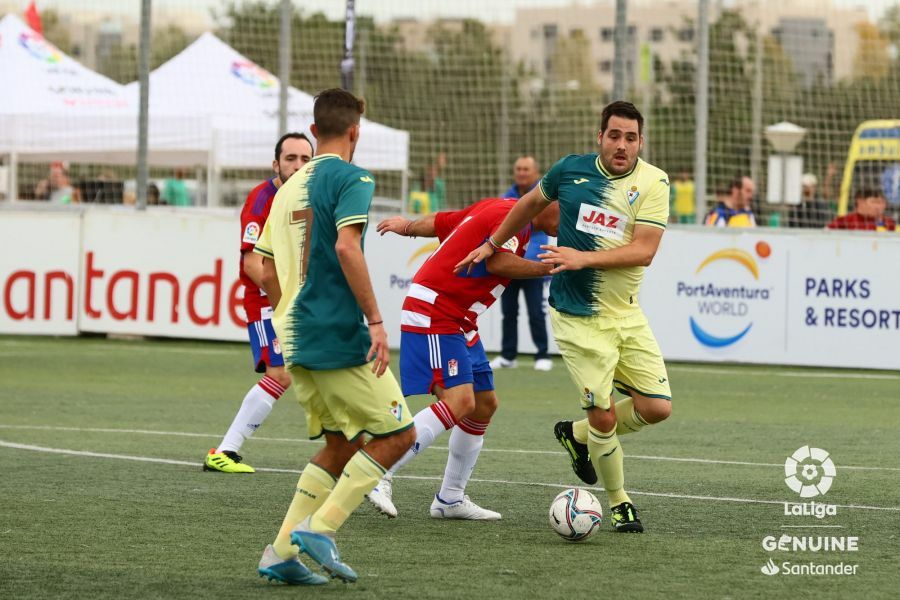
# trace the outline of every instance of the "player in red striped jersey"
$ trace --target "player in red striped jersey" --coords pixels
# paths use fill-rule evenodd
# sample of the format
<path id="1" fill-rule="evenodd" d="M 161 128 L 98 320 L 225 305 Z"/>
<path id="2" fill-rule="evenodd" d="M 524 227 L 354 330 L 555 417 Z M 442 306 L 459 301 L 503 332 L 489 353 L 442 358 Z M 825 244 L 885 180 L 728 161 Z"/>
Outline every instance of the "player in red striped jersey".
<path id="1" fill-rule="evenodd" d="M 253 473 L 254 469 L 243 462 L 238 452 L 245 440 L 251 436 L 267 417 L 276 401 L 290 385 L 290 376 L 285 372 L 280 346 L 271 323 L 272 307 L 261 288 L 262 272 L 262 256 L 254 253 L 253 249 L 267 219 L 278 188 L 313 157 L 312 144 L 303 133 L 287 133 L 279 139 L 275 147 L 275 159 L 272 164 L 275 176 L 261 183 L 250 192 L 241 213 L 241 257 L 240 280 L 244 287 L 243 305 L 245 310 L 255 372 L 266 374 L 247 393 L 238 412 L 219 446 L 210 450 L 205 458 L 203 470 L 230 473 Z"/>
<path id="2" fill-rule="evenodd" d="M 499 513 L 479 507 L 465 495 L 465 488 L 483 444 L 483 436 L 498 403 L 494 390 L 493 375 L 478 334 L 477 318 L 498 299 L 511 279 L 547 276 L 549 266 L 523 258 L 533 228 L 555 236 L 558 224 L 558 211 L 552 205 L 496 252 L 486 264 L 480 265 L 469 273 L 453 274 L 453 268 L 474 246 L 487 241 L 515 204 L 515 199 L 484 199 L 460 211 L 436 213 L 415 221 L 395 216 L 379 223 L 377 229 L 383 235 L 388 232 L 406 236 L 438 237 L 441 244 L 416 273 L 402 308 L 400 366 L 403 395 L 434 394 L 438 400 L 415 415 L 416 443 L 388 472 L 368 497 L 371 503 L 390 518 L 398 514 L 392 500 L 392 477 L 395 472 L 428 446 L 444 431 L 453 429 L 449 443 L 450 451 L 441 488 L 433 500 L 430 510 L 432 518 L 495 520 L 502 518 Z"/>

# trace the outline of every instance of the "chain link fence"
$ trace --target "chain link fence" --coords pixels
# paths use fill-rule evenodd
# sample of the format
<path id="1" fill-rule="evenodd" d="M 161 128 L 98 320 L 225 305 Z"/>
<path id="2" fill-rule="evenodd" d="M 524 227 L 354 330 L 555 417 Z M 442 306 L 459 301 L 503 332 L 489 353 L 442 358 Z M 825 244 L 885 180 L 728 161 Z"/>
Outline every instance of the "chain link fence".
<path id="1" fill-rule="evenodd" d="M 838 0 L 731 1 L 668 0 L 663 2 L 628 1 L 620 63 L 626 96 L 644 112 L 647 124 L 644 158 L 666 170 L 672 181 L 672 221 L 698 223 L 717 200 L 726 202 L 736 175 L 751 177 L 756 191 L 752 203 L 758 225 L 822 227 L 837 213 L 853 209 L 853 195 L 862 188 L 875 188 L 886 197 L 888 214 L 900 208 L 900 4 L 891 0 L 871 0 L 862 6 Z M 616 2 L 496 1 L 492 3 L 383 0 L 357 0 L 352 89 L 367 99 L 370 139 L 379 140 L 380 128 L 408 134 L 407 138 L 384 137 L 375 154 L 405 158 L 376 171 L 380 196 L 398 210 L 423 211 L 459 207 L 509 188 L 515 158 L 532 154 L 544 170 L 561 156 L 595 150 L 600 108 L 611 99 L 615 72 Z M 230 132 L 227 139 L 200 133 L 202 117 L 190 118 L 197 135 L 180 126 L 185 152 L 153 151 L 160 135 L 152 88 L 157 75 L 179 69 L 179 57 L 210 35 L 243 58 L 213 56 L 178 74 L 181 84 L 165 91 L 188 108 L 199 94 L 228 94 L 207 82 L 211 73 L 243 82 L 277 106 L 282 6 L 278 1 L 153 1 L 151 46 L 150 203 L 237 206 L 256 183 L 271 174 L 270 157 L 250 149 L 278 138 L 277 114 L 221 114 L 209 119 Z M 17 45 L 44 63 L 64 54 L 133 94 L 138 72 L 140 6 L 108 0 L 38 1 L 46 44 L 37 39 L 0 39 L 0 54 Z M 61 186 L 74 190 L 71 199 L 86 202 L 134 202 L 135 159 L 104 160 L 68 151 L 55 160 L 45 152 L 36 158 L 3 146 L 0 188 L 9 197 L 13 175 L 17 201 L 47 199 Z M 341 62 L 345 52 L 345 2 L 295 2 L 290 6 L 290 85 L 305 95 L 342 84 Z M 705 119 L 706 189 L 695 185 L 698 79 L 699 6 L 708 6 L 708 106 Z M 780 132 L 766 128 L 786 121 L 803 133 L 794 147 L 777 151 L 769 139 Z M 119 148 L 123 132 L 100 122 L 88 134 Z M 25 2 L 0 0 L 0 15 L 22 19 Z M 291 128 L 307 128 L 309 119 L 299 110 L 287 120 Z M 63 138 L 77 119 L 56 126 Z M 225 161 L 226 151 L 255 158 Z M 6 62 L 0 62 L 0 77 L 11 77 Z M 217 160 L 206 150 L 218 143 Z M 131 145 L 138 135 L 134 116 Z"/>

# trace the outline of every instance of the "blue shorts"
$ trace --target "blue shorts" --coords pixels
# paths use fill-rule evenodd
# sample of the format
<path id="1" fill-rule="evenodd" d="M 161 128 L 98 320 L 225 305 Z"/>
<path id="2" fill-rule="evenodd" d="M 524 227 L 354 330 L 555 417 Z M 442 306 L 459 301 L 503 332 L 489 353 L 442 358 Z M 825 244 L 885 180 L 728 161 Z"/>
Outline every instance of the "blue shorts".
<path id="1" fill-rule="evenodd" d="M 469 348 L 463 334 L 422 334 L 403 331 L 401 335 L 400 363 L 401 385 L 404 396 L 433 393 L 434 386 L 437 385 L 445 389 L 471 383 L 475 392 L 494 390 L 493 374 L 480 339 Z"/>
<path id="2" fill-rule="evenodd" d="M 254 368 L 257 373 L 264 373 L 267 367 L 277 367 L 284 366 L 284 362 L 280 344 L 276 336 L 271 319 L 264 319 L 248 323 L 248 330 Z"/>

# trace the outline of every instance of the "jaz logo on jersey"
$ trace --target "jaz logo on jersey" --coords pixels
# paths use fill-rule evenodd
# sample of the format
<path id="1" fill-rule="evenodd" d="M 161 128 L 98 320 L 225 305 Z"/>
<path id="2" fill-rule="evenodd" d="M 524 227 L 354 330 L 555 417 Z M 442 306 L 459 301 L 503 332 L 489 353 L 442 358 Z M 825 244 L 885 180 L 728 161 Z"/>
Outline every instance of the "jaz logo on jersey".
<path id="1" fill-rule="evenodd" d="M 630 190 L 626 192 L 627 199 L 630 205 L 633 205 L 636 200 L 640 194 L 636 186 L 632 186 Z"/>
<path id="2" fill-rule="evenodd" d="M 244 231 L 242 241 L 245 243 L 256 244 L 259 238 L 260 232 L 260 227 L 256 222 L 248 223 Z"/>
<path id="3" fill-rule="evenodd" d="M 458 363 L 456 359 L 450 359 L 448 362 L 448 372 L 450 377 L 455 377 L 458 373 Z"/>
<path id="4" fill-rule="evenodd" d="M 593 205 L 582 203 L 580 207 L 579 214 L 575 228 L 589 234 L 618 240 L 622 240 L 625 235 L 625 228 L 628 222 L 628 217 Z"/>
<path id="5" fill-rule="evenodd" d="M 403 411 L 403 405 L 395 401 L 391 401 L 391 407 L 390 412 L 398 421 L 402 421 Z"/>

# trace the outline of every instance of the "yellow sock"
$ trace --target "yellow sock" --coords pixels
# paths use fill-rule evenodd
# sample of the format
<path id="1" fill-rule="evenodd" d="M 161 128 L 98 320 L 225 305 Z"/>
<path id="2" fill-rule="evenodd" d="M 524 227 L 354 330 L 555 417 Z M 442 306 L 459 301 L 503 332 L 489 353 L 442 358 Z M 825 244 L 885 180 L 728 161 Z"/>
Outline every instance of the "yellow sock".
<path id="1" fill-rule="evenodd" d="M 288 559 L 298 555 L 298 549 L 290 542 L 290 533 L 300 522 L 319 508 L 331 492 L 335 485 L 335 479 L 328 471 L 312 463 L 308 463 L 304 469 L 297 483 L 296 490 L 279 532 L 273 544 L 275 551 L 281 558 Z"/>
<path id="2" fill-rule="evenodd" d="M 576 441 L 582 444 L 587 444 L 589 427 L 588 419 L 587 418 L 573 422 L 573 435 Z"/>
<path id="3" fill-rule="evenodd" d="M 332 533 L 336 532 L 363 500 L 365 496 L 374 488 L 386 471 L 361 448 L 353 456 L 346 465 L 342 474 L 333 490 L 324 503 L 312 516 L 310 523 L 310 527 L 313 531 L 325 533 Z"/>
<path id="4" fill-rule="evenodd" d="M 590 426 L 588 440 L 588 446 L 592 462 L 607 492 L 611 507 L 630 500 L 624 489 L 624 462 L 622 450 L 615 430 L 604 433 Z"/>
<path id="5" fill-rule="evenodd" d="M 639 431 L 645 426 L 649 425 L 640 415 L 634 407 L 633 402 L 633 398 L 629 397 L 616 403 L 615 407 L 617 422 L 616 435 L 622 435 Z"/>

